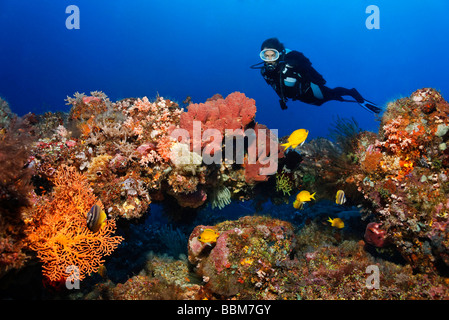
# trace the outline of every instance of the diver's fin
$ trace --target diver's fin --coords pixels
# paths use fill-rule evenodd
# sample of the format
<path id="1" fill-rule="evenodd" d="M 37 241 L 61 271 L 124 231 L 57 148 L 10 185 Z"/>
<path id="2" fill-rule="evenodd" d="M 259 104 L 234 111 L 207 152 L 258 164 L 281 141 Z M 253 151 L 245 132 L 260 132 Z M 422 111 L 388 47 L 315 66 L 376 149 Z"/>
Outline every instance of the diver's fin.
<path id="1" fill-rule="evenodd" d="M 358 104 L 367 110 L 374 113 L 379 114 L 382 110 L 378 107 L 374 103 L 364 99 L 364 101 L 362 102 L 358 102 Z"/>
<path id="2" fill-rule="evenodd" d="M 377 114 L 381 112 L 382 110 L 379 108 L 378 108 L 376 104 L 367 100 L 363 98 L 359 92 L 354 88 L 353 88 L 351 89 L 350 90 L 350 95 L 355 99 L 358 104 L 364 108 L 369 111 Z"/>

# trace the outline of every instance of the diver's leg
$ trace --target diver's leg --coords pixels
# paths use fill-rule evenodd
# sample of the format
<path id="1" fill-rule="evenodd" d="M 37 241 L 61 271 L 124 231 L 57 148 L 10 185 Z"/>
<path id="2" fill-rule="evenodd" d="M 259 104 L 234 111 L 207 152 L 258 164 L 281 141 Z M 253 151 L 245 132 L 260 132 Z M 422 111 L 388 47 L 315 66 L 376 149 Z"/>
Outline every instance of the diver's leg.
<path id="1" fill-rule="evenodd" d="M 349 89 L 342 87 L 329 88 L 325 86 L 321 86 L 322 90 L 325 94 L 326 99 L 329 100 L 345 101 L 346 100 L 342 97 L 345 96 L 350 96 L 355 99 L 358 103 L 361 103 L 365 100 L 355 88 Z"/>
<path id="2" fill-rule="evenodd" d="M 320 88 L 324 94 L 326 101 L 332 100 L 343 101 L 347 101 L 342 96 L 350 96 L 360 105 L 364 108 L 371 112 L 380 113 L 381 109 L 379 108 L 373 103 L 363 98 L 359 92 L 355 88 L 349 89 L 341 87 L 338 87 L 331 89 L 322 85 Z"/>
<path id="3" fill-rule="evenodd" d="M 359 96 L 354 96 L 354 91 L 352 91 L 356 89 L 349 89 L 342 87 L 337 87 L 332 89 L 327 87 L 324 87 L 326 88 L 322 88 L 325 90 L 326 94 L 330 99 L 329 100 L 345 101 L 344 100 L 343 96 L 349 96 L 353 97 L 356 101 L 360 101 L 358 100 Z M 363 98 L 359 95 L 361 99 L 363 102 Z"/>
<path id="4" fill-rule="evenodd" d="M 319 89 L 321 93 L 321 99 L 318 100 L 320 104 L 319 105 L 332 100 L 340 101 L 344 101 L 343 97 L 341 96 L 345 95 L 349 95 L 350 91 L 350 90 L 340 87 L 334 88 L 332 89 L 326 86 L 319 86 Z M 315 99 L 318 96 L 314 93 Z M 311 83 L 311 88 L 313 88 L 312 84 Z"/>

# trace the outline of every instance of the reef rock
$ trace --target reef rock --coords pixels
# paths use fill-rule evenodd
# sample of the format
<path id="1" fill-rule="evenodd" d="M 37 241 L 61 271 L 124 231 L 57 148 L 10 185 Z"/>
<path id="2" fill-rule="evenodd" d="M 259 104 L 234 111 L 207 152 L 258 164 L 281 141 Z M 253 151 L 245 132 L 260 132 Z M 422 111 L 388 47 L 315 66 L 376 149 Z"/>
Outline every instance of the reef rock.
<path id="1" fill-rule="evenodd" d="M 438 264 L 449 268 L 449 233 L 446 227 L 449 222 L 449 150 L 446 146 L 449 142 L 449 105 L 435 89 L 426 88 L 415 91 L 411 96 L 389 103 L 382 119 L 378 135 L 364 136 L 359 139 L 359 147 L 356 157 L 359 161 L 359 167 L 354 169 L 353 178 L 364 197 L 372 203 L 376 221 L 382 225 L 382 230 L 370 227 L 367 234 L 369 240 L 376 246 L 383 245 L 385 239 L 392 243 L 417 272 L 435 272 Z"/>
<path id="2" fill-rule="evenodd" d="M 244 296 L 247 291 L 261 290 L 275 285 L 274 276 L 277 280 L 285 268 L 293 263 L 293 255 L 296 241 L 293 226 L 287 222 L 266 217 L 254 216 L 247 216 L 234 221 L 226 221 L 213 226 L 198 225 L 192 232 L 189 238 L 188 246 L 189 260 L 195 267 L 196 273 L 201 276 L 207 287 L 212 293 L 227 297 L 239 294 Z M 219 233 L 215 243 L 203 243 L 197 239 L 205 229 L 212 229 Z"/>

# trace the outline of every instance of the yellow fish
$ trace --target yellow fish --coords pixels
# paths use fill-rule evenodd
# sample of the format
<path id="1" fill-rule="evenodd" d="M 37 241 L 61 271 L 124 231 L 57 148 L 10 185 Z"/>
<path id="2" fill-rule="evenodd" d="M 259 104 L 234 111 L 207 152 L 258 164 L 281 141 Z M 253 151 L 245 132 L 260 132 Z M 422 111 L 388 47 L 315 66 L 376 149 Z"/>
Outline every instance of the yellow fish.
<path id="1" fill-rule="evenodd" d="M 338 190 L 336 194 L 336 204 L 343 205 L 346 201 L 346 199 L 345 194 L 343 190 Z"/>
<path id="2" fill-rule="evenodd" d="M 311 201 L 312 199 L 315 200 L 314 196 L 315 194 L 316 193 L 311 194 L 308 191 L 304 190 L 300 192 L 297 194 L 296 199 L 293 203 L 293 207 L 296 209 L 302 210 L 305 202 Z"/>
<path id="3" fill-rule="evenodd" d="M 301 146 L 305 141 L 308 135 L 309 131 L 305 129 L 297 129 L 299 130 L 295 130 L 290 136 L 289 135 L 288 142 L 280 145 L 285 147 L 284 151 L 289 147 L 295 148 L 299 145 Z"/>
<path id="4" fill-rule="evenodd" d="M 304 202 L 303 202 L 296 200 L 293 203 L 293 207 L 296 209 L 302 210 L 304 205 Z"/>
<path id="5" fill-rule="evenodd" d="M 311 199 L 315 200 L 314 195 L 317 193 L 310 194 L 310 192 L 305 190 L 299 192 L 296 197 L 296 201 L 302 202 L 306 202 L 311 201 Z"/>
<path id="6" fill-rule="evenodd" d="M 100 276 L 105 279 L 107 278 L 107 270 L 104 264 L 103 264 L 99 266 L 98 271 L 97 271 Z"/>
<path id="7" fill-rule="evenodd" d="M 93 232 L 97 232 L 106 224 L 107 218 L 106 214 L 105 213 L 98 204 L 94 204 L 87 214 L 86 220 L 88 229 L 92 231 Z"/>
<path id="8" fill-rule="evenodd" d="M 335 227 L 339 229 L 344 228 L 344 223 L 342 219 L 338 218 L 332 219 L 329 216 L 329 220 L 326 221 L 330 222 L 332 227 Z"/>
<path id="9" fill-rule="evenodd" d="M 219 233 L 216 231 L 212 229 L 206 229 L 198 236 L 198 240 L 204 243 L 211 243 L 216 242 L 218 237 L 219 237 Z"/>

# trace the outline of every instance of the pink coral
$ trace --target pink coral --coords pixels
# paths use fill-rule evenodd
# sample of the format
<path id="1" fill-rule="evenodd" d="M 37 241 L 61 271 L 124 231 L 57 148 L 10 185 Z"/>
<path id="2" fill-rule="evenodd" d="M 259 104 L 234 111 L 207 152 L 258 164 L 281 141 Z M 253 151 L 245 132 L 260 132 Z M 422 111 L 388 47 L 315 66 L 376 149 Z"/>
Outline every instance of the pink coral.
<path id="1" fill-rule="evenodd" d="M 97 103 L 97 104 L 101 102 L 101 99 L 97 97 L 93 96 L 86 96 L 82 98 L 82 102 L 88 105 L 88 104 L 93 103 Z"/>
<path id="2" fill-rule="evenodd" d="M 256 137 L 248 147 L 248 153 L 249 157 L 246 157 L 244 161 L 245 173 L 245 179 L 247 183 L 251 183 L 268 180 L 269 176 L 277 172 L 277 159 L 283 157 L 282 149 L 278 145 L 277 138 L 266 126 L 256 123 L 254 128 Z M 273 151 L 277 153 L 275 156 L 270 153 Z M 264 142 L 262 133 L 265 133 L 265 137 Z M 260 134 L 262 139 L 258 139 Z"/>
<path id="3" fill-rule="evenodd" d="M 135 150 L 139 153 L 139 154 L 143 156 L 144 155 L 148 154 L 151 150 L 155 150 L 156 148 L 156 146 L 152 143 L 145 143 L 141 145 Z"/>
<path id="4" fill-rule="evenodd" d="M 148 163 L 153 163 L 161 161 L 163 159 L 157 154 L 156 150 L 156 146 L 152 143 L 144 143 L 137 148 L 136 151 L 141 157 L 140 161 L 138 162 L 143 166 L 150 164 Z"/>
<path id="5" fill-rule="evenodd" d="M 211 100 L 198 104 L 190 104 L 187 112 L 182 113 L 180 120 L 180 128 L 187 130 L 192 138 L 193 136 L 193 121 L 201 121 L 201 133 L 208 129 L 216 129 L 220 131 L 223 137 L 226 129 L 230 130 L 241 129 L 245 129 L 252 120 L 253 122 L 256 112 L 256 108 L 254 99 L 247 98 L 244 93 L 234 92 L 223 99 L 218 96 Z M 206 140 L 201 142 L 201 148 L 211 142 Z"/>
<path id="6" fill-rule="evenodd" d="M 116 107 L 124 113 L 128 117 L 123 125 L 137 135 L 139 140 L 149 135 L 149 137 L 154 143 L 159 139 L 167 135 L 176 125 L 182 112 L 175 103 L 159 96 L 155 102 L 150 102 L 146 96 L 141 99 L 139 98 L 134 101 L 124 101 L 116 103 Z"/>

